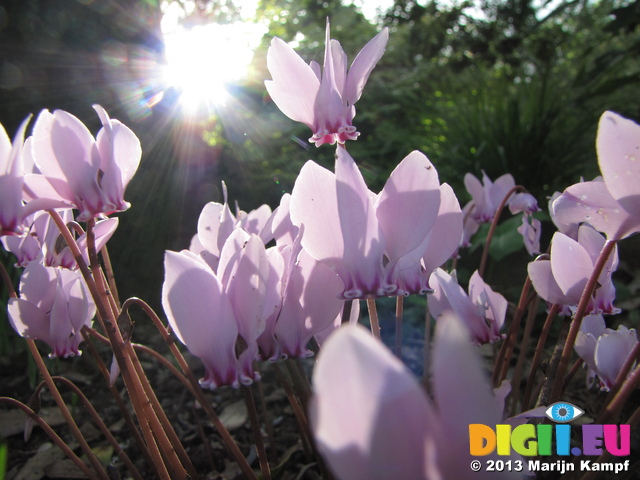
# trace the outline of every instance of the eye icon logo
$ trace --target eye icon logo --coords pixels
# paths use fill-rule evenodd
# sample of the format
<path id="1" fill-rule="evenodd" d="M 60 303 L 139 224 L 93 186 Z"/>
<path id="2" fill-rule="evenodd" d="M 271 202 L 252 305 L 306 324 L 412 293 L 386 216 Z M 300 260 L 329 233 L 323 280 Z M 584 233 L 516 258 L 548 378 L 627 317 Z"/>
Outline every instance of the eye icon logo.
<path id="1" fill-rule="evenodd" d="M 556 402 L 548 407 L 545 414 L 548 418 L 558 423 L 566 423 L 574 420 L 581 416 L 585 412 L 578 407 L 572 404 L 565 402 Z"/>

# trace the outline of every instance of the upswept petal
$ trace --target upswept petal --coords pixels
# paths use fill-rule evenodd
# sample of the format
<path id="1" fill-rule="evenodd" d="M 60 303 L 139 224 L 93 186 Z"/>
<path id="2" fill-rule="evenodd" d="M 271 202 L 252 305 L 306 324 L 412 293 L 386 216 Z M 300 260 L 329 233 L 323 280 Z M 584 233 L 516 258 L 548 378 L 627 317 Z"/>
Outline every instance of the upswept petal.
<path id="1" fill-rule="evenodd" d="M 12 147 L 11 141 L 3 125 L 0 122 L 0 175 L 4 175 L 10 173 L 11 164 L 10 159 Z"/>
<path id="2" fill-rule="evenodd" d="M 385 250 L 385 246 L 383 234 L 377 219 L 371 193 L 365 183 L 361 173 L 352 157 L 348 154 L 345 148 L 338 148 L 335 167 L 336 173 L 336 189 L 338 213 L 340 221 L 340 227 L 344 240 L 344 255 L 343 262 L 351 277 L 350 279 L 342 278 L 345 283 L 345 298 L 356 298 L 369 295 L 380 296 L 392 293 L 395 289 L 395 285 L 387 285 L 383 277 L 382 256 Z"/>
<path id="3" fill-rule="evenodd" d="M 209 202 L 203 207 L 198 220 L 197 231 L 198 238 L 203 247 L 214 256 L 219 257 L 222 248 L 226 240 L 234 230 L 235 220 L 227 204 L 222 204 L 215 202 Z"/>
<path id="4" fill-rule="evenodd" d="M 353 61 L 348 73 L 345 88 L 343 94 L 343 99 L 348 105 L 352 105 L 360 99 L 362 92 L 371 72 L 381 58 L 385 51 L 389 36 L 388 29 L 386 27 L 366 44 Z"/>
<path id="5" fill-rule="evenodd" d="M 274 80 L 265 80 L 265 85 L 269 94 L 280 110 L 291 119 L 306 124 L 309 128 L 314 129 L 314 104 L 320 85 L 320 81 L 310 66 L 287 44 L 279 38 L 273 38 L 267 54 L 267 66 Z"/>
<path id="6" fill-rule="evenodd" d="M 544 300 L 551 304 L 566 305 L 569 301 L 558 285 L 553 275 L 550 260 L 537 260 L 528 264 L 528 274 L 537 293 Z"/>
<path id="7" fill-rule="evenodd" d="M 126 187 L 138 168 L 142 153 L 139 139 L 129 128 L 117 120 L 109 118 L 107 113 L 100 105 L 93 105 L 102 122 L 103 127 L 98 134 L 96 143 L 101 157 L 101 168 L 103 175 L 100 181 L 100 187 L 105 193 L 107 201 L 114 209 L 119 211 L 127 209 L 130 205 L 123 200 Z"/>
<path id="8" fill-rule="evenodd" d="M 393 261 L 420 247 L 431 230 L 438 215 L 440 203 L 440 185 L 437 171 L 425 155 L 418 151 L 413 151 L 401 161 L 391 174 L 377 198 L 375 205 L 376 216 L 385 239 L 385 248 L 388 258 Z M 423 252 L 418 252 L 417 258 L 421 257 Z"/>
<path id="9" fill-rule="evenodd" d="M 586 222 L 590 224 L 597 230 L 603 233 L 611 240 L 618 240 L 640 231 L 640 215 L 631 215 L 613 198 L 605 183 L 601 181 L 589 181 L 575 184 L 567 188 L 552 204 L 552 209 L 558 221 L 565 225 L 569 224 Z"/>
<path id="10" fill-rule="evenodd" d="M 23 206 L 22 190 L 24 181 L 23 176 L 24 172 L 22 159 L 23 155 L 24 133 L 32 116 L 28 116 L 19 127 L 11 144 L 4 128 L 0 123 L 0 221 L 0 236 L 7 235 L 21 235 L 24 231 L 23 218 L 28 215 Z"/>
<path id="11" fill-rule="evenodd" d="M 621 325 L 616 331 L 608 329 L 598 338 L 594 353 L 594 358 L 597 369 L 596 369 L 598 376 L 608 390 L 612 387 L 619 372 L 638 340 L 635 329 L 630 330 Z"/>
<path id="12" fill-rule="evenodd" d="M 612 195 L 626 211 L 635 216 L 640 215 L 640 125 L 611 111 L 607 111 L 600 117 L 596 141 L 596 145 L 598 156 L 598 163 L 608 189 Z"/>
<path id="13" fill-rule="evenodd" d="M 328 328 L 341 310 L 344 302 L 338 298 L 344 289 L 344 284 L 332 269 L 312 258 L 308 253 L 302 250 L 293 264 L 284 297 L 281 311 L 275 326 L 275 333 L 283 355 L 295 358 L 306 357 L 313 355 L 311 351 L 307 349 L 307 345 L 313 335 Z"/>
<path id="14" fill-rule="evenodd" d="M 500 204 L 504 199 L 508 192 L 516 186 L 515 181 L 512 175 L 507 173 L 499 177 L 494 181 L 489 190 L 489 197 L 492 205 L 493 213 L 494 214 Z"/>
<path id="15" fill-rule="evenodd" d="M 43 175 L 51 179 L 52 183 L 55 189 L 54 180 L 65 181 L 74 195 L 74 202 L 81 211 L 81 215 L 86 215 L 101 206 L 102 194 L 98 185 L 98 174 L 100 166 L 100 157 L 95 146 L 95 140 L 84 124 L 74 116 L 67 112 L 60 110 L 56 110 L 52 113 L 44 109 L 38 117 L 34 126 L 32 145 L 35 163 Z"/>
<path id="16" fill-rule="evenodd" d="M 8 301 L 8 317 L 11 324 L 15 331 L 21 336 L 28 339 L 48 341 L 49 335 L 49 321 L 46 315 L 42 310 L 32 303 L 24 299 L 18 298 L 10 298 Z"/>
<path id="17" fill-rule="evenodd" d="M 270 234 L 278 246 L 292 245 L 298 233 L 298 227 L 294 225 L 291 220 L 290 209 L 291 195 L 287 193 L 282 196 L 278 207 L 274 210 L 269 222 L 268 227 Z"/>
<path id="18" fill-rule="evenodd" d="M 264 245 L 257 235 L 249 235 L 248 239 L 241 245 L 237 255 L 229 258 L 234 258 L 225 270 L 223 287 L 231 305 L 238 327 L 238 332 L 246 342 L 246 350 L 241 353 L 239 360 L 241 371 L 240 380 L 241 384 L 249 384 L 254 380 L 259 379 L 259 375 L 253 371 L 252 364 L 258 354 L 257 338 L 264 331 L 266 319 L 265 314 L 265 298 L 267 293 L 270 273 L 270 267 Z M 234 237 L 236 232 L 229 237 L 221 255 L 221 266 L 228 245 L 237 248 Z"/>
<path id="19" fill-rule="evenodd" d="M 605 322 L 602 315 L 588 315 L 583 318 L 576 340 L 574 348 L 577 354 L 581 357 L 591 370 L 596 371 L 597 367 L 595 361 L 595 350 L 598 338 L 605 332 L 606 328 Z"/>
<path id="20" fill-rule="evenodd" d="M 448 184 L 444 183 L 440 186 L 440 204 L 437 217 L 428 235 L 426 248 L 423 254 L 423 261 L 426 274 L 430 275 L 434 270 L 442 265 L 454 254 L 458 247 L 458 243 L 462 235 L 463 229 L 463 217 L 458 200 L 452 188 Z"/>
<path id="21" fill-rule="evenodd" d="M 178 252 L 166 251 L 165 256 L 165 278 L 162 291 L 162 304 L 172 329 L 183 344 L 185 344 L 191 353 L 201 358 L 206 368 L 206 375 L 200 381 L 203 386 L 213 388 L 223 385 L 238 385 L 238 368 L 235 347 L 238 334 L 238 329 L 229 300 L 223 293 L 221 283 L 209 267 L 195 255 L 186 251 Z"/>
<path id="22" fill-rule="evenodd" d="M 490 286 L 486 284 L 476 269 L 469 280 L 468 290 L 470 299 L 483 308 L 484 312 L 483 316 L 489 324 L 494 338 L 499 338 L 499 332 L 504 322 L 508 303 L 502 295 L 492 290 Z"/>
<path id="23" fill-rule="evenodd" d="M 573 305 L 577 305 L 588 280 L 593 270 L 593 263 L 589 255 L 582 245 L 562 233 L 556 232 L 552 238 L 551 247 L 551 267 L 555 280 L 566 298 L 566 304 Z"/>
<path id="24" fill-rule="evenodd" d="M 427 449 L 435 449 L 433 444 L 437 434 L 437 421 L 429 401 L 423 390 L 403 364 L 361 327 L 348 327 L 339 328 L 324 344 L 313 377 L 313 399 L 310 406 L 310 422 L 319 449 L 338 478 L 347 480 L 426 479 Z"/>
<path id="25" fill-rule="evenodd" d="M 54 269 L 48 268 L 37 262 L 31 262 L 24 270 L 21 277 L 19 289 L 21 298 L 26 300 L 35 305 L 43 311 L 48 312 L 51 308 L 55 298 L 57 286 L 57 278 Z"/>

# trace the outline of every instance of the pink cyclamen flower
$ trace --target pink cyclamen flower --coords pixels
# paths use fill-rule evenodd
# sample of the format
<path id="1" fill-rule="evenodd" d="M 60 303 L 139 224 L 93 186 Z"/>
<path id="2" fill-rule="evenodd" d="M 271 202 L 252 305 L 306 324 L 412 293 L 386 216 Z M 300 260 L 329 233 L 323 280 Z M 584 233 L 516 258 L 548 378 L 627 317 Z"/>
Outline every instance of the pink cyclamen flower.
<path id="1" fill-rule="evenodd" d="M 45 199 L 51 201 L 63 202 L 79 210 L 78 220 L 85 221 L 96 216 L 127 210 L 131 205 L 124 200 L 124 190 L 139 166 L 141 151 L 139 140 L 130 129 L 117 120 L 110 119 L 102 107 L 93 105 L 103 125 L 95 139 L 81 121 L 71 114 L 58 109 L 52 113 L 44 109 L 36 120 L 30 144 L 34 165 L 34 173 L 25 176 L 26 191 L 28 199 Z"/>
<path id="2" fill-rule="evenodd" d="M 604 319 L 601 314 L 584 317 L 575 344 L 575 349 L 578 354 L 585 362 L 589 368 L 588 378 L 592 379 L 596 374 L 600 380 L 600 388 L 607 391 L 613 386 L 622 367 L 638 342 L 636 330 L 620 325 L 617 330 L 606 328 Z"/>
<path id="3" fill-rule="evenodd" d="M 335 174 L 310 160 L 304 165 L 295 183 L 291 197 L 290 212 L 292 224 L 305 227 L 301 245 L 311 256 L 333 268 L 346 285 L 341 298 L 347 299 L 423 293 L 428 289 L 428 274 L 421 263 L 423 256 L 442 243 L 440 237 L 448 237 L 453 231 L 458 237 L 461 231 L 459 205 L 446 185 L 440 186 L 436 170 L 426 156 L 416 151 L 411 153 L 396 167 L 379 196 L 369 190 L 355 162 L 343 148 L 338 148 L 335 166 Z M 441 261 L 440 254 L 446 251 L 452 254 L 451 241 L 441 251 L 433 252 L 429 265 Z M 447 200 L 440 211 L 441 195 Z M 438 234 L 433 233 L 436 226 L 441 230 Z"/>
<path id="4" fill-rule="evenodd" d="M 435 319 L 449 312 L 453 312 L 465 322 L 475 344 L 491 343 L 504 337 L 500 332 L 505 320 L 507 305 L 506 299 L 500 294 L 495 292 L 487 285 L 475 270 L 469 282 L 468 295 L 457 282 L 457 278 L 454 272 L 450 275 L 438 267 L 431 276 L 430 283 L 434 289 L 434 293 L 428 296 L 429 311 Z"/>
<path id="5" fill-rule="evenodd" d="M 509 191 L 516 186 L 514 178 L 511 174 L 504 174 L 494 181 L 491 180 L 483 170 L 482 184 L 472 173 L 467 173 L 464 178 L 464 183 L 467 190 L 472 197 L 469 217 L 478 223 L 482 223 L 491 222 L 500 204 Z"/>
<path id="6" fill-rule="evenodd" d="M 469 453 L 469 425 L 477 423 L 492 425 L 503 423 L 501 399 L 494 395 L 484 374 L 479 357 L 470 344 L 466 328 L 456 316 L 447 316 L 437 323 L 432 360 L 432 384 L 433 402 L 404 365 L 381 343 L 359 326 L 341 327 L 327 339 L 320 353 L 313 377 L 313 397 L 310 406 L 310 423 L 318 448 L 336 477 L 343 480 L 434 479 L 456 480 L 469 477 L 469 463 L 474 459 Z M 480 479 L 521 478 L 519 473 L 481 471 L 472 475 Z M 498 459 L 495 453 L 485 458 Z"/>
<path id="7" fill-rule="evenodd" d="M 605 243 L 605 239 L 589 225 L 581 225 L 578 231 L 578 239 L 574 240 L 566 235 L 559 232 L 554 233 L 551 243 L 551 255 L 550 260 L 537 260 L 528 264 L 528 274 L 538 295 L 551 304 L 563 305 L 567 307 L 563 313 L 569 314 L 577 307 L 583 291 L 594 268 L 595 263 Z M 620 311 L 612 305 L 615 298 L 615 288 L 612 282 L 611 275 L 616 269 L 619 261 L 616 248 L 608 259 L 598 280 L 597 287 L 587 307 L 587 314 L 614 314 Z"/>
<path id="8" fill-rule="evenodd" d="M 31 118 L 30 116 L 21 123 L 12 144 L 3 125 L 0 123 L 0 236 L 11 235 L 21 235 L 25 230 L 23 224 L 23 218 L 25 214 L 22 195 L 24 170 L 22 157 L 23 153 L 24 136 L 27 125 Z"/>
<path id="9" fill-rule="evenodd" d="M 237 228 L 228 238 L 221 250 L 217 273 L 199 256 L 189 251 L 175 252 L 167 251 L 165 255 L 165 279 L 162 292 L 162 304 L 172 329 L 193 355 L 198 356 L 205 365 L 205 376 L 200 381 L 203 387 L 214 388 L 224 385 L 238 387 L 241 383 L 246 385 L 261 377 L 253 370 L 252 363 L 258 356 L 257 340 L 265 328 L 267 319 L 278 309 L 280 301 L 278 275 L 271 274 L 274 267 L 270 264 L 262 240 Z M 236 355 L 236 345 L 240 335 L 244 349 Z"/>
<path id="10" fill-rule="evenodd" d="M 619 240 L 640 231 L 640 167 L 637 162 L 640 158 L 640 125 L 613 112 L 607 111 L 600 117 L 596 141 L 598 161 L 603 178 L 588 182 L 582 182 L 568 187 L 553 203 L 554 215 L 564 224 L 589 223 L 599 231 L 604 233 L 609 240 Z"/>
<path id="11" fill-rule="evenodd" d="M 371 72 L 383 54 L 388 40 L 387 27 L 364 46 L 347 71 L 347 58 L 339 42 L 330 38 L 330 28 L 327 20 L 325 54 L 322 72 L 318 63 L 313 61 L 309 65 L 286 43 L 277 37 L 273 39 L 267 54 L 267 66 L 273 79 L 264 82 L 269 94 L 280 110 L 291 119 L 306 124 L 314 134 L 309 140 L 319 146 L 325 143 L 343 143 L 347 140 L 354 140 L 360 135 L 352 124 L 355 113 L 354 105 L 359 99 Z"/>
<path id="12" fill-rule="evenodd" d="M 280 307 L 272 318 L 268 319 L 266 329 L 258 340 L 264 358 L 275 361 L 281 358 L 303 358 L 312 356 L 313 352 L 309 350 L 307 345 L 313 336 L 324 331 L 331 326 L 341 310 L 344 302 L 338 298 L 344 287 L 342 282 L 333 270 L 326 265 L 314 259 L 302 249 L 298 238 L 295 243 L 281 248 L 269 249 L 268 254 L 281 257 L 283 267 L 280 284 L 281 300 Z"/>
<path id="13" fill-rule="evenodd" d="M 540 253 L 541 222 L 530 215 L 523 214 L 522 219 L 522 225 L 517 230 L 522 236 L 526 250 L 531 255 L 536 255 Z"/>
<path id="14" fill-rule="evenodd" d="M 50 357 L 67 357 L 81 354 L 78 348 L 83 339 L 80 329 L 85 325 L 90 326 L 96 310 L 88 289 L 80 273 L 65 269 L 46 267 L 36 262 L 31 262 L 24 270 L 20 284 L 20 298 L 10 298 L 8 304 L 9 319 L 14 329 L 25 338 L 45 341 L 52 349 Z"/>

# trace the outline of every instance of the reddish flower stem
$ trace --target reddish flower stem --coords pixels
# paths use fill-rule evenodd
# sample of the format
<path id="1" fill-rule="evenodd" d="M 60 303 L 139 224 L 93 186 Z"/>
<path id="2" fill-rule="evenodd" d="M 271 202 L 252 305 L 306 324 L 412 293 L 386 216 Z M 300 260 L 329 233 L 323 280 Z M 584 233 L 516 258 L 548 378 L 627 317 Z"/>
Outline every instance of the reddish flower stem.
<path id="1" fill-rule="evenodd" d="M 104 480 L 110 480 L 108 475 L 91 449 L 72 416 L 53 380 L 33 340 L 29 339 L 25 339 L 31 354 L 47 386 L 71 431 L 78 442 L 83 452 L 96 472 L 98 478 Z"/>
<path id="2" fill-rule="evenodd" d="M 528 296 L 531 285 L 531 279 L 527 276 L 523 285 L 518 305 L 513 317 L 509 331 L 502 345 L 495 364 L 492 380 L 494 387 L 497 387 L 506 377 L 518 334 L 522 317 L 527 306 L 530 300 Z"/>
<path id="3" fill-rule="evenodd" d="M 17 294 L 14 288 L 13 283 L 3 263 L 0 263 L 0 275 L 7 290 L 11 298 L 17 298 Z"/>
<path id="4" fill-rule="evenodd" d="M 619 392 L 634 364 L 640 355 L 640 341 L 634 347 L 627 358 L 616 378 L 613 385 L 608 394 L 604 402 L 603 408 L 602 412 L 607 407 L 617 394 Z"/>
<path id="5" fill-rule="evenodd" d="M 379 340 L 381 339 L 379 322 L 375 300 L 374 298 L 367 298 L 366 301 L 368 309 L 372 334 L 372 335 Z"/>
<path id="6" fill-rule="evenodd" d="M 0 403 L 4 403 L 21 410 L 43 429 L 43 430 L 51 439 L 63 452 L 86 476 L 89 480 L 97 480 L 101 477 L 97 476 L 94 471 L 89 468 L 71 449 L 41 417 L 25 404 L 15 399 L 7 397 L 0 397 Z"/>
<path id="7" fill-rule="evenodd" d="M 114 449 L 115 452 L 127 468 L 133 477 L 137 480 L 144 480 L 138 470 L 112 434 L 91 403 L 80 389 L 71 381 L 64 377 L 55 376 L 51 378 L 56 382 L 60 382 L 73 391 L 80 399 L 93 421 Z"/>
<path id="8" fill-rule="evenodd" d="M 262 477 L 265 480 L 271 480 L 271 473 L 262 436 L 259 419 L 251 386 L 242 386 L 246 405 L 251 427 L 257 450 Z"/>
<path id="9" fill-rule="evenodd" d="M 624 404 L 629 397 L 640 384 L 640 365 L 638 365 L 633 370 L 613 398 L 601 412 L 597 420 L 599 422 L 606 423 L 614 419 L 618 415 Z"/>
<path id="10" fill-rule="evenodd" d="M 89 336 L 93 336 L 105 344 L 110 346 L 109 340 L 87 326 L 82 326 L 82 333 L 85 340 L 85 344 L 94 358 L 99 369 L 126 423 L 128 428 L 146 461 L 150 466 L 153 462 L 149 450 L 126 406 L 118 390 L 115 385 L 111 384 L 110 379 L 110 373 Z"/>
<path id="11" fill-rule="evenodd" d="M 510 190 L 508 192 L 502 200 L 497 209 L 489 228 L 484 247 L 478 272 L 481 277 L 484 278 L 484 273 L 488 257 L 490 245 L 503 210 L 512 194 L 520 190 L 525 192 L 527 191 L 522 185 L 516 185 Z"/>
<path id="12" fill-rule="evenodd" d="M 395 340 L 395 352 L 397 357 L 401 359 L 402 357 L 402 334 L 403 312 L 403 304 L 404 296 L 397 296 L 396 298 L 395 327 L 396 325 Z"/>
<path id="13" fill-rule="evenodd" d="M 520 384 L 525 361 L 529 353 L 529 346 L 531 338 L 531 334 L 536 316 L 538 306 L 540 298 L 535 296 L 531 306 L 528 311 L 527 318 L 522 339 L 520 343 L 520 350 L 511 382 L 512 386 L 514 386 L 511 393 L 511 416 L 516 415 L 516 409 L 522 390 L 518 387 Z"/>
<path id="14" fill-rule="evenodd" d="M 560 309 L 560 305 L 554 304 L 549 310 L 548 314 L 540 334 L 532 362 L 529 376 L 528 378 L 522 403 L 522 410 L 525 411 L 529 408 L 529 404 L 537 370 L 547 337 L 553 322 L 557 314 Z"/>
<path id="15" fill-rule="evenodd" d="M 552 402 L 557 401 L 561 394 L 564 382 L 564 373 L 568 366 L 570 358 L 581 323 L 593 294 L 597 284 L 597 281 L 610 255 L 614 249 L 616 244 L 616 240 L 606 240 L 595 264 L 591 275 L 583 291 L 576 311 L 570 326 L 554 382 L 550 400 Z"/>
<path id="16" fill-rule="evenodd" d="M 121 334 L 116 325 L 115 318 L 108 300 L 108 292 L 104 289 L 99 289 L 97 282 L 89 268 L 86 264 L 77 244 L 60 215 L 54 210 L 49 210 L 48 212 L 56 224 L 59 230 L 65 239 L 72 253 L 90 291 L 98 311 L 98 319 L 103 329 L 107 334 L 114 354 L 119 366 L 133 406 L 138 417 L 140 426 L 152 460 L 151 467 L 155 469 L 156 473 L 161 480 L 169 480 L 170 476 L 161 453 L 157 445 L 155 435 L 146 419 L 155 416 L 152 411 L 151 404 L 145 400 L 145 396 L 140 386 L 140 380 L 137 376 L 133 367 L 131 359 L 127 354 Z M 91 242 L 93 235 L 87 234 L 88 247 L 93 243 L 93 257 L 95 257 L 95 240 Z M 163 436 L 163 432 L 157 431 L 158 438 Z"/>
<path id="17" fill-rule="evenodd" d="M 143 310 L 152 321 L 163 338 L 187 379 L 191 385 L 191 391 L 199 403 L 204 409 L 222 438 L 229 451 L 236 461 L 247 479 L 255 479 L 257 478 L 244 456 L 226 428 L 221 422 L 202 391 L 199 384 L 176 345 L 168 329 L 164 325 L 153 309 L 141 299 L 137 298 L 129 298 L 123 304 L 122 311 L 127 312 L 132 305 L 136 305 L 143 309 Z"/>

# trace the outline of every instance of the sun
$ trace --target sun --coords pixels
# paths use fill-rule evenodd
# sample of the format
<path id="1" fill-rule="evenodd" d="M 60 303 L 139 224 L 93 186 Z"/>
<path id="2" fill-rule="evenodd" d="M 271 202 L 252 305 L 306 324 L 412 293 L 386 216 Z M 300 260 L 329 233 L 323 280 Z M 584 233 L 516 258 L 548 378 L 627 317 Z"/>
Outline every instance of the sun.
<path id="1" fill-rule="evenodd" d="M 249 22 L 238 22 L 230 24 L 217 24 L 213 23 L 186 28 L 179 24 L 179 19 L 174 11 L 168 9 L 163 18 L 162 26 L 167 66 L 163 77 L 166 84 L 175 88 L 180 92 L 180 105 L 187 110 L 197 109 L 200 105 L 218 105 L 224 103 L 228 96 L 227 85 L 245 77 L 255 49 L 259 44 L 265 30 L 263 25 Z"/>

